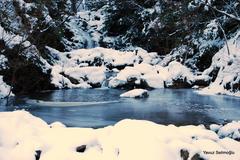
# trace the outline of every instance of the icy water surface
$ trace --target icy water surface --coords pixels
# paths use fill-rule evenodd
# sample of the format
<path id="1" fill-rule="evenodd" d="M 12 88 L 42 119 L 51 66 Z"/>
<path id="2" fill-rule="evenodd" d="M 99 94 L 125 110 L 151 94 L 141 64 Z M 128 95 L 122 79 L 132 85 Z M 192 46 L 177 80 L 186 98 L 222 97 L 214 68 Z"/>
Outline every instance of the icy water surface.
<path id="1" fill-rule="evenodd" d="M 150 91 L 150 96 L 146 99 L 134 99 L 120 98 L 119 95 L 124 92 L 123 90 L 107 89 L 87 89 L 85 90 L 75 89 L 69 90 L 62 90 L 45 92 L 36 94 L 26 97 L 17 97 L 12 100 L 10 106 L 6 106 L 4 100 L 0 100 L 0 111 L 8 111 L 25 109 L 26 110 L 50 123 L 56 121 L 60 121 L 68 126 L 81 127 L 91 127 L 96 128 L 114 124 L 123 119 L 136 119 L 153 121 L 157 123 L 164 124 L 187 125 L 188 124 L 201 124 L 224 123 L 224 121 L 240 120 L 240 98 L 225 96 L 210 96 L 200 95 L 194 92 L 194 90 L 188 89 L 172 90 L 174 89 L 161 89 Z"/>

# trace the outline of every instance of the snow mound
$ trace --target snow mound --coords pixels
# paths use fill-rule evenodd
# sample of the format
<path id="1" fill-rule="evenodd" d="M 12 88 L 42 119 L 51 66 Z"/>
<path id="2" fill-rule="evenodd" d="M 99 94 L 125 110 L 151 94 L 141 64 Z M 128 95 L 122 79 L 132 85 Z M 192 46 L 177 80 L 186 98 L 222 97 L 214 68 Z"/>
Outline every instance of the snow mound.
<path id="1" fill-rule="evenodd" d="M 115 125 L 100 129 L 72 128 L 66 128 L 61 124 L 49 125 L 40 119 L 31 115 L 30 113 L 23 111 L 16 111 L 12 112 L 0 112 L 0 160 L 17 160 L 21 159 L 28 160 L 35 160 L 37 156 L 41 160 L 50 160 L 83 159 L 88 160 L 92 159 L 109 160 L 126 160 L 130 159 L 147 160 L 169 160 L 184 159 L 199 158 L 213 160 L 237 160 L 240 156 L 239 150 L 240 146 L 239 142 L 229 138 L 220 139 L 216 133 L 201 126 L 187 126 L 177 127 L 173 125 L 166 126 L 153 123 L 148 121 L 128 120 L 121 121 Z M 204 151 L 215 151 L 224 152 L 230 154 L 204 154 Z M 227 131 L 232 129 L 234 126 L 225 128 Z"/>
<path id="2" fill-rule="evenodd" d="M 144 98 L 149 96 L 148 91 L 143 89 L 135 89 L 131 90 L 127 92 L 120 95 L 120 97 L 133 98 Z"/>
<path id="3" fill-rule="evenodd" d="M 4 98 L 9 95 L 12 96 L 14 95 L 11 93 L 10 94 L 11 87 L 4 82 L 3 80 L 3 76 L 0 76 L 0 99 L 3 98 Z"/>

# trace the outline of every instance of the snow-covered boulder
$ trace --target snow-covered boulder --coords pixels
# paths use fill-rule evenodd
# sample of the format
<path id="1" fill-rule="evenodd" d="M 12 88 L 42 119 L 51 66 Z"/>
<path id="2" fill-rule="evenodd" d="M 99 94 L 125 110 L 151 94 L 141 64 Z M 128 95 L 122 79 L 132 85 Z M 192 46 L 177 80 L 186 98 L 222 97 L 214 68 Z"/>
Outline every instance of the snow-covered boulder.
<path id="1" fill-rule="evenodd" d="M 132 89 L 136 87 L 143 88 L 147 88 L 149 87 L 145 79 L 143 79 L 142 75 L 144 74 L 141 70 L 142 68 L 134 66 L 135 67 L 127 67 L 122 70 L 118 73 L 116 77 L 113 77 L 109 82 L 109 87 L 112 88 L 128 88 Z"/>
<path id="2" fill-rule="evenodd" d="M 120 97 L 131 98 L 145 98 L 149 96 L 148 91 L 143 89 L 135 89 L 131 90 L 127 92 L 120 95 Z"/>
<path id="3" fill-rule="evenodd" d="M 214 131 L 218 134 L 219 137 L 223 138 L 228 137 L 233 139 L 238 140 L 240 141 L 240 121 L 234 121 L 232 122 L 227 124 L 223 126 L 221 125 L 215 125 L 217 124 L 210 125 L 210 129 Z"/>
<path id="4" fill-rule="evenodd" d="M 190 88 L 192 86 L 195 79 L 194 75 L 193 74 L 190 69 L 178 62 L 174 61 L 170 63 L 169 64 L 167 68 L 168 70 L 168 74 L 169 74 L 166 80 L 165 84 L 167 88 Z"/>
<path id="5" fill-rule="evenodd" d="M 66 127 L 63 123 L 59 122 L 54 122 L 50 124 L 49 127 L 52 128 L 65 128 Z"/>
<path id="6" fill-rule="evenodd" d="M 197 78 L 187 67 L 178 62 L 174 61 L 170 63 L 169 62 L 169 66 L 163 67 L 159 65 L 152 65 L 144 63 L 134 65 L 134 66 L 125 68 L 118 73 L 116 77 L 112 78 L 109 82 L 109 87 L 114 88 L 147 88 L 165 88 L 163 87 L 172 88 L 189 88 L 193 86 L 195 81 Z"/>
<path id="7" fill-rule="evenodd" d="M 3 98 L 4 98 L 9 95 L 12 96 L 13 96 L 13 93 L 11 93 L 11 87 L 4 82 L 3 80 L 3 76 L 0 75 L 0 99 Z"/>

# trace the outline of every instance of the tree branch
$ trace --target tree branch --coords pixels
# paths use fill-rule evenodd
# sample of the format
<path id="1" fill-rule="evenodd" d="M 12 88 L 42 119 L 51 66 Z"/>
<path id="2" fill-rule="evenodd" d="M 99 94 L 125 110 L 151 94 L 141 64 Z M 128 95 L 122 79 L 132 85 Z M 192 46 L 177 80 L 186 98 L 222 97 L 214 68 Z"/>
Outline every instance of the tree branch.
<path id="1" fill-rule="evenodd" d="M 226 12 L 218 9 L 217 8 L 212 6 L 208 4 L 205 5 L 209 7 L 212 9 L 217 12 L 225 15 L 229 17 L 230 18 L 231 18 L 239 22 L 240 22 L 240 18 Z"/>

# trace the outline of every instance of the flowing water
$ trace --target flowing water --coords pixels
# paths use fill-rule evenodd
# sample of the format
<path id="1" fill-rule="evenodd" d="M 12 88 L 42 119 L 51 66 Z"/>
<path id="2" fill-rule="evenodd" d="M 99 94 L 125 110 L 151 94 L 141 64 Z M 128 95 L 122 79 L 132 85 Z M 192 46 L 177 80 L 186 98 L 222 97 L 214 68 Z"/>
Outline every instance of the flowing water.
<path id="1" fill-rule="evenodd" d="M 114 124 L 119 121 L 125 119 L 136 119 L 153 121 L 157 123 L 164 124 L 187 125 L 188 124 L 201 124 L 224 123 L 225 121 L 240 120 L 240 98 L 227 96 L 210 96 L 197 94 L 194 90 L 188 89 L 180 89 L 176 90 L 172 89 L 163 89 L 153 90 L 149 92 L 149 98 L 143 99 L 138 99 L 120 98 L 119 95 L 125 91 L 123 90 L 107 89 L 73 89 L 69 90 L 61 90 L 44 92 L 23 97 L 14 97 L 7 106 L 5 100 L 0 100 L 0 111 L 26 110 L 50 123 L 57 121 L 62 122 L 68 126 L 79 127 L 91 127 L 96 128 Z"/>

